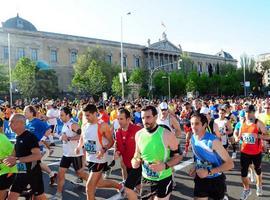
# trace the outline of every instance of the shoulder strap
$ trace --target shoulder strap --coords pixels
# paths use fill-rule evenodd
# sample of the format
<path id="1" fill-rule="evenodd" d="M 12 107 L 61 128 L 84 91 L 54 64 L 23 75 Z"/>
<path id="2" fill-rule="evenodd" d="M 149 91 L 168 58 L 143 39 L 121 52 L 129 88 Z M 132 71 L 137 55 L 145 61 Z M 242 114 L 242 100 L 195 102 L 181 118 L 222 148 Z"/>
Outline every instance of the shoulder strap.
<path id="1" fill-rule="evenodd" d="M 103 144 L 102 139 L 103 135 L 101 131 L 101 124 L 100 123 L 96 124 L 98 125 L 98 129 L 97 130 L 98 134 L 98 138 L 99 142 L 103 148 Z"/>

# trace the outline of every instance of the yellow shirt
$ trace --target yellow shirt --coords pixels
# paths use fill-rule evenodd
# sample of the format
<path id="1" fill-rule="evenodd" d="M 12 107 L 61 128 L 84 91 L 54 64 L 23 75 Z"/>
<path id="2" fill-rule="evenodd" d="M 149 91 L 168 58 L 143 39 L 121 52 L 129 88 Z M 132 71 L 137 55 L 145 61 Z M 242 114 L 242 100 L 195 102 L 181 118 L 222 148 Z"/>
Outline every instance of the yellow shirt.
<path id="1" fill-rule="evenodd" d="M 260 119 L 258 120 L 260 120 L 265 124 L 268 134 L 270 134 L 270 114 L 269 114 L 264 113 L 260 114 L 258 118 Z"/>

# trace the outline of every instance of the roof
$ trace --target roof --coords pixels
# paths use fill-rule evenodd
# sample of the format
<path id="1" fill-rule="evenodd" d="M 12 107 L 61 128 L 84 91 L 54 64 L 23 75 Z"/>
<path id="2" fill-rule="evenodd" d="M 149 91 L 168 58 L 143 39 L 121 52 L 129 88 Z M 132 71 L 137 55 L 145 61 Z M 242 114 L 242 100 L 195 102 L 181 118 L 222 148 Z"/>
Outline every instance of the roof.
<path id="1" fill-rule="evenodd" d="M 222 57 L 228 59 L 232 59 L 234 58 L 230 55 L 232 54 L 229 54 L 229 53 L 222 50 L 216 54 L 217 56 Z"/>
<path id="2" fill-rule="evenodd" d="M 17 16 L 13 18 L 11 18 L 7 20 L 4 22 L 2 22 L 2 27 L 4 28 L 8 28 L 24 30 L 29 31 L 37 31 L 36 27 L 30 22 L 22 18 L 17 14 Z"/>

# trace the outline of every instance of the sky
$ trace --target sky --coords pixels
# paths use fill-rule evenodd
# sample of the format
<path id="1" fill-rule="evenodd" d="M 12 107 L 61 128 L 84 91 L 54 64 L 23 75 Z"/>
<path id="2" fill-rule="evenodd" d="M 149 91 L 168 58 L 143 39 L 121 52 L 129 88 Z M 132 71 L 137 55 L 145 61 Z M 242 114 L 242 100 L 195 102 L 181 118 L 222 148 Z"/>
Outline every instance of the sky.
<path id="1" fill-rule="evenodd" d="M 116 41 L 120 41 L 121 37 L 121 15 L 123 20 L 123 41 L 134 44 L 147 45 L 147 40 L 150 39 L 151 43 L 157 42 L 162 36 L 163 31 L 166 31 L 168 40 L 177 46 L 180 44 L 183 50 L 208 54 L 216 54 L 218 51 L 223 50 L 228 52 L 239 61 L 240 57 L 243 53 L 255 57 L 263 53 L 270 53 L 270 0 L 7 0 L 0 0 L 0 21 L 3 22 L 10 18 L 15 17 L 19 12 L 19 16 L 33 23 L 39 31 L 43 31 L 110 40 Z M 130 11 L 132 15 L 125 15 Z M 160 24 L 164 23 L 165 27 Z"/>

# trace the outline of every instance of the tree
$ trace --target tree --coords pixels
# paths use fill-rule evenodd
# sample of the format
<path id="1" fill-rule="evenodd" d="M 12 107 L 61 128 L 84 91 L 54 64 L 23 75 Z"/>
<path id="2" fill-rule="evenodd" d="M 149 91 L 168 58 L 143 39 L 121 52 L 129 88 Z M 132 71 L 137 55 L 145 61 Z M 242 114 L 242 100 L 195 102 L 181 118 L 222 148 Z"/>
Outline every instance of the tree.
<path id="1" fill-rule="evenodd" d="M 37 67 L 36 69 L 36 83 L 34 92 L 35 96 L 40 97 L 46 97 L 53 98 L 57 96 L 58 90 L 58 78 L 57 78 L 55 70 L 39 70 Z"/>
<path id="2" fill-rule="evenodd" d="M 91 94 L 92 95 L 100 95 L 104 90 L 106 86 L 107 82 L 106 83 L 106 78 L 102 72 L 100 68 L 97 64 L 97 62 L 93 60 L 88 68 L 85 72 L 86 73 L 82 74 L 76 73 L 72 81 L 72 85 L 77 88 L 78 88 L 79 91 L 83 92 L 87 92 Z"/>
<path id="3" fill-rule="evenodd" d="M 35 77 L 36 66 L 34 62 L 32 62 L 29 58 L 23 57 L 25 58 L 21 58 L 17 63 L 14 70 L 13 71 L 13 76 L 18 86 L 19 90 L 22 94 L 24 96 L 28 98 L 32 97 L 34 92 L 36 80 Z"/>
<path id="4" fill-rule="evenodd" d="M 116 65 L 113 65 L 107 62 L 106 61 L 105 59 L 108 52 L 97 45 L 96 47 L 89 48 L 81 55 L 79 55 L 76 63 L 74 66 L 74 71 L 75 71 L 73 79 L 76 83 L 76 88 L 78 88 L 80 92 L 81 91 L 82 91 L 83 86 L 82 78 L 90 65 L 93 61 L 95 61 L 101 70 L 101 71 L 106 78 L 106 85 L 103 90 L 107 91 L 110 95 L 111 88 L 111 84 L 114 76 L 118 75 L 120 71 L 120 67 Z M 74 87 L 75 86 L 72 82 L 72 86 Z M 80 81 L 82 84 L 79 84 Z"/>
<path id="5" fill-rule="evenodd" d="M 195 69 L 193 69 L 194 63 L 194 61 L 185 53 L 184 52 L 181 56 L 181 60 L 180 65 L 181 71 L 186 75 L 192 71 Z"/>
<path id="6" fill-rule="evenodd" d="M 189 79 L 186 85 L 186 92 L 195 92 L 196 90 L 196 85 L 193 80 Z"/>
<path id="7" fill-rule="evenodd" d="M 122 86 L 119 79 L 119 76 L 115 76 L 113 79 L 112 84 L 112 90 L 113 94 L 117 96 L 121 96 L 122 94 Z"/>
<path id="8" fill-rule="evenodd" d="M 267 72 L 268 71 L 270 70 L 270 60 L 265 61 L 261 62 L 260 69 L 260 70 L 262 74 L 263 77 Z"/>
<path id="9" fill-rule="evenodd" d="M 4 65 L 0 65 L 0 93 L 8 93 L 9 87 L 9 81 L 8 68 Z"/>

